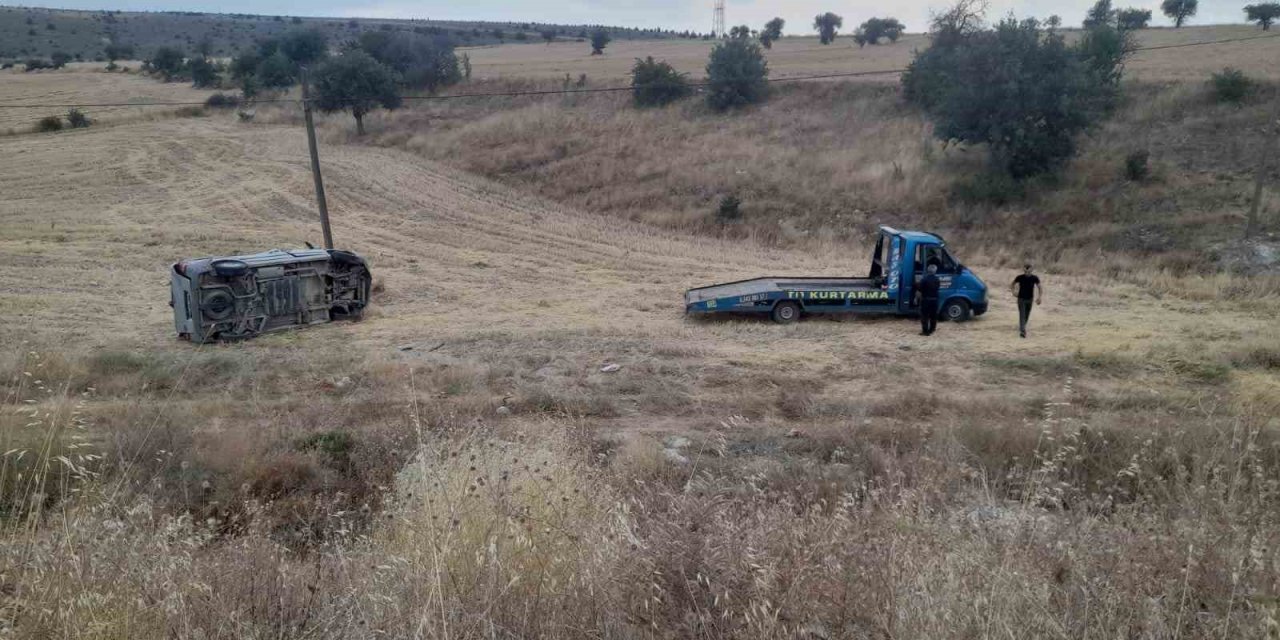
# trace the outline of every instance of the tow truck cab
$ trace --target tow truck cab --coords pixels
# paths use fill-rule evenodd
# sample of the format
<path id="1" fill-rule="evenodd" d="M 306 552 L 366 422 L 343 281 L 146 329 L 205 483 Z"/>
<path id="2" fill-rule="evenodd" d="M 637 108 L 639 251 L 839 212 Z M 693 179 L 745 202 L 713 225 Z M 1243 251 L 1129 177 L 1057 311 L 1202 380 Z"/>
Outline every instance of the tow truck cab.
<path id="1" fill-rule="evenodd" d="M 918 315 L 919 308 L 914 299 L 916 287 L 929 264 L 937 264 L 940 281 L 941 314 L 948 320 L 963 321 L 987 311 L 987 288 L 980 278 L 949 253 L 945 241 L 936 234 L 914 231 L 902 231 L 882 225 L 873 251 L 869 273 L 865 276 L 846 277 L 816 276 L 762 277 L 690 289 L 685 294 L 686 313 L 697 315 L 732 313 L 766 313 L 779 323 L 793 322 L 802 315 L 821 314 L 874 314 Z"/>
<path id="2" fill-rule="evenodd" d="M 885 277 L 885 287 L 896 304 L 898 314 L 918 314 L 918 305 L 915 300 L 915 288 L 925 273 L 926 266 L 931 263 L 938 265 L 937 274 L 941 282 L 940 295 L 943 317 L 953 321 L 966 320 L 971 312 L 974 316 L 983 315 L 988 309 L 987 286 L 978 276 L 949 253 L 945 241 L 936 234 L 917 231 L 901 231 L 883 225 L 873 256 L 870 277 Z"/>

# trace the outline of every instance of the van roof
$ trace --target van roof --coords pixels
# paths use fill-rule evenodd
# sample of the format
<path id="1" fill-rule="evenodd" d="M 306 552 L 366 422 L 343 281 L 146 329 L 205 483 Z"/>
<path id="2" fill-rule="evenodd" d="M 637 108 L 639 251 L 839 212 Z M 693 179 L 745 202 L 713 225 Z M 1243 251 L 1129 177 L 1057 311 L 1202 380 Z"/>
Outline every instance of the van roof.
<path id="1" fill-rule="evenodd" d="M 934 242 L 941 244 L 945 244 L 941 237 L 935 234 L 919 231 L 907 231 L 899 230 L 882 224 L 880 228 L 882 232 L 891 235 L 895 235 L 906 239 L 919 241 Z"/>

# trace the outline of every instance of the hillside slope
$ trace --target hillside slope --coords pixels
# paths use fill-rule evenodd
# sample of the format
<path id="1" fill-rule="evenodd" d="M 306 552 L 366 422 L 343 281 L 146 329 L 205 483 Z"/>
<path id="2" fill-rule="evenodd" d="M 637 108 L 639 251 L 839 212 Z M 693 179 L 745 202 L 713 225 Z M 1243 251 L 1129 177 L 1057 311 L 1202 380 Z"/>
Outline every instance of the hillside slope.
<path id="1" fill-rule="evenodd" d="M 1240 236 L 1250 206 L 1258 163 L 1274 157 L 1274 103 L 1260 98 L 1241 107 L 1215 104 L 1203 82 L 1128 82 L 1121 110 L 1082 140 L 1079 156 L 1053 181 L 1033 183 L 1026 198 L 993 204 L 968 202 L 957 187 L 984 170 L 984 149 L 941 145 L 920 113 L 904 104 L 893 82 L 780 84 L 767 104 L 735 114 L 711 114 L 696 97 L 665 109 L 635 110 L 626 94 L 433 103 L 372 117 L 368 141 L 355 140 L 348 117 L 323 121 L 331 140 L 404 148 L 598 214 L 636 220 L 680 230 L 747 235 L 769 242 L 806 246 L 816 239 L 864 238 L 880 223 L 929 228 L 985 246 L 993 257 L 1107 270 L 1170 269 L 1183 273 L 1214 269 L 1209 249 Z M 742 199 L 743 222 L 722 227 L 713 218 L 720 199 L 731 193 Z M 1140 182 L 1125 178 L 1126 157 L 1148 152 L 1152 176 Z M 1267 233 L 1280 232 L 1280 201 L 1270 196 L 1262 211 Z M 530 85 L 509 83 L 471 89 L 479 93 Z M 276 117 L 299 123 L 291 111 Z M 1274 194 L 1274 175 L 1266 193 Z"/>
<path id="2" fill-rule="evenodd" d="M 296 246 L 317 234 L 304 136 L 297 127 L 239 123 L 229 116 L 142 123 L 0 140 L 0 258 L 3 446 L 43 460 L 51 441 L 102 476 L 60 476 L 41 497 L 62 500 L 47 522 L 1 529 L 0 564 L 9 583 L 3 624 L 20 635 L 154 637 L 168 634 L 228 638 L 289 631 L 324 638 L 403 636 L 425 629 L 483 638 L 475 624 L 523 630 L 523 637 L 585 637 L 653 631 L 688 638 L 715 624 L 725 635 L 790 639 L 799 625 L 864 635 L 888 627 L 914 637 L 943 637 L 955 624 L 1019 626 L 1026 637 L 1087 636 L 1188 622 L 1190 636 L 1264 637 L 1266 615 L 1236 604 L 1234 586 L 1265 599 L 1274 587 L 1271 556 L 1241 574 L 1238 561 L 1257 547 L 1276 548 L 1274 435 L 1277 297 L 1234 299 L 1232 277 L 1173 279 L 1170 287 L 1204 291 L 1203 299 L 1169 296 L 1087 272 L 1046 272 L 1048 294 L 1028 340 L 1017 340 L 1012 302 L 1000 290 L 1013 273 L 982 257 L 993 250 L 965 239 L 953 249 L 995 287 L 989 315 L 921 339 L 912 320 L 890 318 L 777 326 L 760 321 L 694 322 L 681 318 L 681 289 L 762 272 L 850 274 L 866 269 L 867 247 L 843 242 L 777 250 L 746 240 L 697 237 L 559 205 L 402 150 L 325 143 L 324 162 L 336 237 L 370 259 L 379 289 L 366 320 L 199 348 L 174 340 L 168 307 L 167 264 L 182 257 Z M 422 447 L 422 479 L 393 495 L 387 486 Z M 6 510 L 30 502 L 21 485 L 0 486 Z M 995 594 L 991 604 L 974 607 L 970 584 Z M 1224 468 L 1258 476 L 1222 478 Z M 165 607 L 150 605 L 161 584 Z M 747 616 L 767 605 L 777 616 Z"/>
<path id="3" fill-rule="evenodd" d="M 115 42 L 134 45 L 143 58 L 160 46 L 173 46 L 192 53 L 198 44 L 208 39 L 213 56 L 228 57 L 262 39 L 278 36 L 291 29 L 318 28 L 337 41 L 354 38 L 363 30 L 417 30 L 423 33 L 446 35 L 465 45 L 497 44 L 507 39 L 522 39 L 530 43 L 541 42 L 540 30 L 553 29 L 561 39 L 575 40 L 592 27 L 585 25 L 349 18 L 322 18 L 173 11 L 169 12 L 82 11 L 31 7 L 0 7 L 0 61 L 37 57 L 48 58 L 54 51 L 64 51 L 79 60 L 100 60 L 106 43 Z M 664 38 L 673 35 L 659 30 L 608 27 L 613 38 L 618 40 Z"/>

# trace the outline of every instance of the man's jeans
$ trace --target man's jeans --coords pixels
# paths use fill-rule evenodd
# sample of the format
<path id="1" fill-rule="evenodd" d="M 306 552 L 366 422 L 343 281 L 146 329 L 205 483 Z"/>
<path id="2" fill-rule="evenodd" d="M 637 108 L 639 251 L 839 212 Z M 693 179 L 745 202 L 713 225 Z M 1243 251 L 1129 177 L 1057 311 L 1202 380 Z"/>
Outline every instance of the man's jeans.
<path id="1" fill-rule="evenodd" d="M 1034 303 L 1033 299 L 1025 299 L 1019 298 L 1017 302 L 1019 313 L 1019 330 L 1020 334 L 1025 335 L 1028 320 Z"/>

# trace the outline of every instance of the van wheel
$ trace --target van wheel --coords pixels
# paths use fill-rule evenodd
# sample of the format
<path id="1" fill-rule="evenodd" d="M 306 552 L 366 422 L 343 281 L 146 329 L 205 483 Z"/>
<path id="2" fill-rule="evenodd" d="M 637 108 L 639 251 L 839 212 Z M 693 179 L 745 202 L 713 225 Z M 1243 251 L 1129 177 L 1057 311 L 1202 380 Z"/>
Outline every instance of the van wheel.
<path id="1" fill-rule="evenodd" d="M 971 309 L 969 303 L 963 299 L 956 299 L 947 302 L 943 309 L 943 315 L 947 320 L 958 323 L 968 321 L 971 317 Z"/>
<path id="2" fill-rule="evenodd" d="M 772 320 L 779 324 L 790 324 L 799 319 L 801 312 L 799 305 L 791 301 L 784 301 L 777 304 L 773 309 L 771 315 Z"/>

